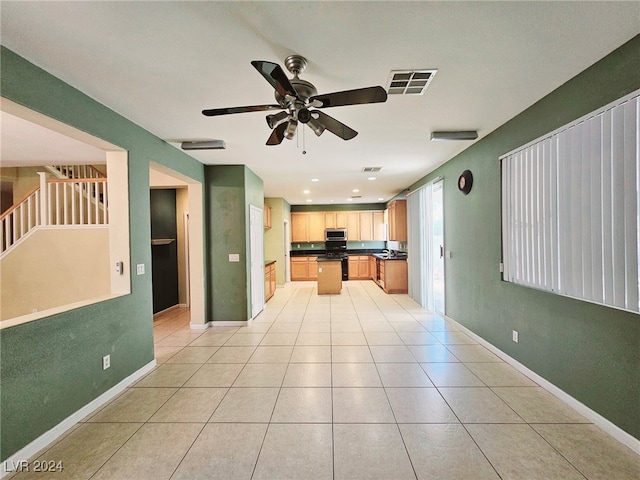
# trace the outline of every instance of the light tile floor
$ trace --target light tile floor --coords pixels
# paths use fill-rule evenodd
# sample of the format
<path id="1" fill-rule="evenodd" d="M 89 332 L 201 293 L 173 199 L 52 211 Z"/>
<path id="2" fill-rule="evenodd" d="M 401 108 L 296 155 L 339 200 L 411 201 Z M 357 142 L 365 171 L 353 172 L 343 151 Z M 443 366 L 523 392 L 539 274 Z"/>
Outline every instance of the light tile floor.
<path id="1" fill-rule="evenodd" d="M 591 479 L 640 479 L 640 457 L 607 435 L 461 331 L 456 324 L 422 309 L 406 295 L 386 295 L 371 282 L 347 282 L 340 296 L 317 296 L 314 283 L 300 282 L 278 289 L 262 314 L 248 327 L 217 327 L 202 332 L 189 329 L 189 311 L 173 310 L 154 321 L 155 348 L 158 367 L 122 394 L 82 422 L 39 455 L 38 459 L 61 461 L 65 470 L 50 474 L 51 478 L 104 479 L 385 479 Z M 47 475 L 23 472 L 15 480 Z"/>

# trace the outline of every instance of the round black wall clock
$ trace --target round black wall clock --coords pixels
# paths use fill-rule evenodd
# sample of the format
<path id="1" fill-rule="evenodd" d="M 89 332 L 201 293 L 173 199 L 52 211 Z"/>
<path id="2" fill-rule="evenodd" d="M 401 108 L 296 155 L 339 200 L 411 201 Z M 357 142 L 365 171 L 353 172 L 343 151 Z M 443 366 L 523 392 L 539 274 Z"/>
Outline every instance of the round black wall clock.
<path id="1" fill-rule="evenodd" d="M 458 187 L 461 192 L 466 195 L 471 191 L 473 180 L 472 174 L 470 170 L 465 170 L 460 176 L 458 180 Z"/>

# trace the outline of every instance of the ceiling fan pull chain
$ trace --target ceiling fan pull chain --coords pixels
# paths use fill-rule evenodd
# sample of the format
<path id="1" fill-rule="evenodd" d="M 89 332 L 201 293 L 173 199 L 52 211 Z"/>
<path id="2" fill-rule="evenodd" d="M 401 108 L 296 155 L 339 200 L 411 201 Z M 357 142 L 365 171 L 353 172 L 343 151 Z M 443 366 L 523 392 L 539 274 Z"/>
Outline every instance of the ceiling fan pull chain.
<path id="1" fill-rule="evenodd" d="M 306 136 L 305 132 L 306 130 L 303 124 L 302 133 L 302 140 L 303 144 L 302 149 L 302 154 L 305 155 L 306 155 Z"/>

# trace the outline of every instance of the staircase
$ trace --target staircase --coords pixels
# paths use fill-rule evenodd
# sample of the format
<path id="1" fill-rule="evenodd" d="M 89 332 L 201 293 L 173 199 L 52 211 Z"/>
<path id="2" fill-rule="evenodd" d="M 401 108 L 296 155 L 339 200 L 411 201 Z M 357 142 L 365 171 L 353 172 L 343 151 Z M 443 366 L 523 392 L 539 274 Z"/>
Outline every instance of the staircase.
<path id="1" fill-rule="evenodd" d="M 108 225 L 108 193 L 106 176 L 92 165 L 73 165 L 71 166 L 49 166 L 45 168 L 56 178 L 46 178 L 46 173 L 39 171 L 40 185 L 26 196 L 22 201 L 14 205 L 0 216 L 0 257 L 3 256 L 38 228 L 94 227 L 101 225 Z"/>

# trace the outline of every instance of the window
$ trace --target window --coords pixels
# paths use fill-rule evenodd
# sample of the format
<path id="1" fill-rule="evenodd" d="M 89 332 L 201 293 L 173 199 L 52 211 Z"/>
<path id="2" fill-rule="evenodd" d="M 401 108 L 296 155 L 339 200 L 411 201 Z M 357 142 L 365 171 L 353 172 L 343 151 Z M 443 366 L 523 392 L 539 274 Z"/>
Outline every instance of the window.
<path id="1" fill-rule="evenodd" d="M 502 211 L 504 280 L 515 283 L 635 312 L 640 312 L 639 296 L 640 200 L 640 110 L 639 91 L 632 94 L 501 157 L 502 183 Z"/>

